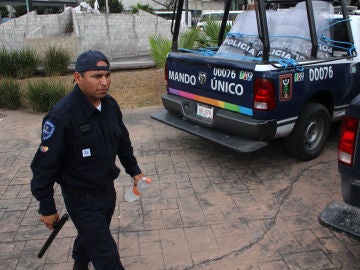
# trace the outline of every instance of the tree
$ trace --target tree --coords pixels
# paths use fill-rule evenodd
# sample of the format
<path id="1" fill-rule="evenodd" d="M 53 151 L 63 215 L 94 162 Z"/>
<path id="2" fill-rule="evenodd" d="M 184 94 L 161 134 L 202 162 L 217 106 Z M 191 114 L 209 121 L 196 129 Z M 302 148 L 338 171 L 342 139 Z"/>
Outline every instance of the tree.
<path id="1" fill-rule="evenodd" d="M 19 17 L 27 13 L 27 9 L 26 6 L 20 5 L 16 6 L 14 6 L 15 14 L 16 17 Z"/>
<path id="2" fill-rule="evenodd" d="M 34 11 L 36 11 L 36 14 L 41 15 L 45 14 L 45 10 L 46 8 L 41 6 L 39 7 L 34 7 Z"/>
<path id="3" fill-rule="evenodd" d="M 175 5 L 176 0 L 166 0 L 165 2 L 161 2 L 156 0 L 151 0 L 154 2 L 159 5 L 163 6 L 167 9 L 165 10 L 173 10 Z"/>
<path id="4" fill-rule="evenodd" d="M 0 6 L 0 17 L 3 18 L 8 16 L 8 11 L 6 7 L 4 6 Z"/>
<path id="5" fill-rule="evenodd" d="M 34 7 L 34 12 L 35 10 L 38 15 L 49 14 L 58 14 L 62 12 L 64 11 L 61 8 L 57 7 L 52 7 L 48 6 L 50 7 L 42 6 L 36 6 L 38 7 Z"/>
<path id="6" fill-rule="evenodd" d="M 112 13 L 121 13 L 123 11 L 123 7 L 122 3 L 117 0 L 109 0 L 108 4 L 109 6 L 109 12 Z"/>

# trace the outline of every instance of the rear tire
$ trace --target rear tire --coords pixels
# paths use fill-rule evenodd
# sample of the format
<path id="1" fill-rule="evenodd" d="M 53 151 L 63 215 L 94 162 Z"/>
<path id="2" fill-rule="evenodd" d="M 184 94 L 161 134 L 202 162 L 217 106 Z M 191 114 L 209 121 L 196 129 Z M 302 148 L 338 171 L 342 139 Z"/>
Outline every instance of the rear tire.
<path id="1" fill-rule="evenodd" d="M 316 158 L 321 152 L 324 146 L 329 134 L 330 128 L 330 116 L 328 110 L 322 105 L 318 103 L 309 102 L 297 120 L 294 128 L 292 132 L 285 140 L 285 146 L 288 152 L 293 156 L 301 160 L 307 161 Z"/>

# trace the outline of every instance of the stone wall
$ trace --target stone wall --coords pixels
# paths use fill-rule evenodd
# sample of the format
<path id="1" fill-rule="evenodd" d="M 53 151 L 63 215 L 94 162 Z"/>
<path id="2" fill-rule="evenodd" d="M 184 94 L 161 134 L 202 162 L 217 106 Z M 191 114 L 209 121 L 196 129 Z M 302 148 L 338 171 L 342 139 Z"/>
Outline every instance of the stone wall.
<path id="1" fill-rule="evenodd" d="M 43 38 L 29 38 L 25 39 L 25 47 L 32 48 L 34 48 L 39 54 L 43 56 L 48 48 L 51 47 L 59 47 L 64 49 L 68 52 L 69 52 L 71 59 L 74 61 L 80 51 L 79 48 L 79 38 L 72 36 L 67 36 L 69 37 L 65 37 Z"/>
<path id="2" fill-rule="evenodd" d="M 158 33 L 171 39 L 170 28 L 172 23 L 157 16 L 141 11 L 136 15 L 128 14 L 74 14 L 76 24 L 73 25 L 78 28 L 74 31 L 79 36 L 79 50 L 96 49 L 104 51 L 109 57 L 116 58 L 145 55 L 150 55 L 149 37 Z"/>
<path id="3" fill-rule="evenodd" d="M 72 58 L 75 58 L 79 52 L 89 49 L 95 49 L 104 51 L 111 59 L 137 56 L 150 55 L 149 37 L 156 34 L 171 38 L 171 31 L 170 33 L 171 22 L 154 15 L 144 12 L 140 10 L 139 14 L 107 14 L 75 13 L 72 8 L 67 8 L 64 13 L 60 14 L 44 15 L 38 15 L 32 12 L 18 18 L 9 21 L 0 25 L 0 48 L 4 48 L 7 50 L 17 50 L 27 47 L 33 48 L 42 56 L 47 48 L 54 45 L 64 48 L 69 51 Z"/>
<path id="4" fill-rule="evenodd" d="M 65 10 L 65 12 L 55 15 L 37 15 L 34 11 L 18 18 L 15 18 L 4 23 L 0 25 L 0 48 L 4 48 L 8 50 L 18 50 L 27 46 L 26 39 L 30 38 L 34 38 L 38 37 L 43 38 L 45 37 L 50 39 L 56 37 L 61 36 L 72 23 L 71 12 L 71 8 Z"/>

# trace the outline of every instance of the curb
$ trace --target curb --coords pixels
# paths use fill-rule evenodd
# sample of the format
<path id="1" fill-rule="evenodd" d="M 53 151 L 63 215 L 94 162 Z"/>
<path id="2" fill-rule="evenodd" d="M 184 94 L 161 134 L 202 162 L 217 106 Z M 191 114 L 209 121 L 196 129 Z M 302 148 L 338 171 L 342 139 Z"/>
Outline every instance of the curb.
<path id="1" fill-rule="evenodd" d="M 155 63 L 154 62 L 150 56 L 143 56 L 139 57 L 126 58 L 116 59 L 110 59 L 110 70 L 123 70 L 140 69 L 151 68 L 155 67 Z M 73 63 L 69 65 L 68 70 L 72 72 L 74 71 L 75 67 L 75 63 Z"/>

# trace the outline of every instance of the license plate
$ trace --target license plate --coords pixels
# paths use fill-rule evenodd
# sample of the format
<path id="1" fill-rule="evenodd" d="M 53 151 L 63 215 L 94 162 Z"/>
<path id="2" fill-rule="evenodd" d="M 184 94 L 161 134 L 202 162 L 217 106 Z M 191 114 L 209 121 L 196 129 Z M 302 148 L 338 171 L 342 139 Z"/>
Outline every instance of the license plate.
<path id="1" fill-rule="evenodd" d="M 212 119 L 213 119 L 213 107 L 208 106 L 201 104 L 198 103 L 197 106 L 197 115 L 205 118 Z"/>

